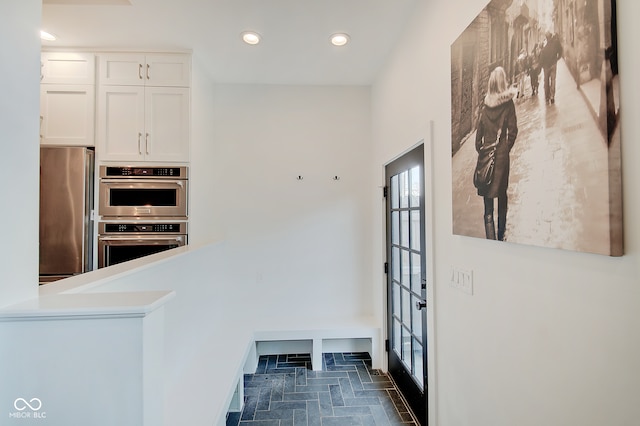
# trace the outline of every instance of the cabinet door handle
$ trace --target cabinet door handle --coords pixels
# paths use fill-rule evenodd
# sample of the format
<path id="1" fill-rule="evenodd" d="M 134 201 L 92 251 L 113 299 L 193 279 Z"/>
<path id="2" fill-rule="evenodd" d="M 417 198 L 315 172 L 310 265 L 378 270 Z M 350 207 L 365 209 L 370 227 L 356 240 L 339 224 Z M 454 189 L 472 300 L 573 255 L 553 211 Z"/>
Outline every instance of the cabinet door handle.
<path id="1" fill-rule="evenodd" d="M 151 79 L 150 78 L 150 66 L 151 65 L 147 64 L 146 73 L 147 80 Z"/>
<path id="2" fill-rule="evenodd" d="M 141 142 L 142 133 L 140 131 L 138 134 L 138 145 L 139 155 L 142 155 Z"/>
<path id="3" fill-rule="evenodd" d="M 139 79 L 143 80 L 141 79 L 143 79 L 142 73 L 142 69 L 143 65 L 141 64 L 139 64 Z"/>
<path id="4" fill-rule="evenodd" d="M 149 133 L 146 133 L 145 139 L 146 153 L 147 155 L 150 154 Z"/>

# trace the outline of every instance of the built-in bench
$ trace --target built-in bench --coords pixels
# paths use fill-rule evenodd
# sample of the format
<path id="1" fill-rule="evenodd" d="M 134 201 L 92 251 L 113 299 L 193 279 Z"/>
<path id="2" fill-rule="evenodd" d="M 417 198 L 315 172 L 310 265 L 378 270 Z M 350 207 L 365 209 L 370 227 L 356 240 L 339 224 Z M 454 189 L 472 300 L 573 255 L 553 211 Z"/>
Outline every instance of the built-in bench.
<path id="1" fill-rule="evenodd" d="M 377 348 L 379 348 L 380 328 L 371 317 L 362 317 L 337 320 L 329 320 L 295 321 L 290 320 L 282 321 L 270 321 L 265 325 L 260 325 L 253 333 L 257 356 L 278 350 L 276 346 L 270 345 L 268 349 L 261 350 L 260 343 L 267 342 L 283 343 L 288 342 L 298 342 L 302 348 L 308 348 L 312 358 L 312 367 L 314 371 L 322 371 L 322 353 L 327 352 L 335 352 L 340 351 L 344 352 L 357 351 L 346 347 L 339 347 L 339 345 L 354 345 L 356 339 L 365 341 L 366 350 L 371 355 L 373 368 L 380 368 Z M 287 350 L 286 353 L 307 352 L 298 350 Z"/>

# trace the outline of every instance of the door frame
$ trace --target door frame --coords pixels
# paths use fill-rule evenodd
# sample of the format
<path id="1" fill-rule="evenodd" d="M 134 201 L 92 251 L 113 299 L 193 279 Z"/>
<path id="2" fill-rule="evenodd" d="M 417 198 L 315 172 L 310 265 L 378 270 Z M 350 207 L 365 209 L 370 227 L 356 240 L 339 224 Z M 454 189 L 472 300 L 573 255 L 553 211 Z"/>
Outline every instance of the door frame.
<path id="1" fill-rule="evenodd" d="M 426 245 L 425 252 L 427 266 L 426 271 L 427 287 L 426 291 L 427 307 L 427 342 L 426 346 L 427 356 L 427 389 L 428 425 L 438 425 L 437 404 L 438 389 L 437 384 L 436 352 L 435 345 L 436 341 L 435 288 L 435 259 L 434 240 L 435 236 L 434 217 L 435 211 L 434 184 L 434 121 L 429 122 L 429 137 L 418 141 L 383 164 L 381 170 L 382 188 L 386 183 L 386 176 L 385 172 L 386 166 L 422 144 L 424 145 L 424 178 L 425 240 Z M 387 294 L 387 276 L 383 271 L 380 278 L 383 303 L 381 307 L 383 319 L 382 324 L 383 341 L 389 339 L 388 333 Z M 388 262 L 387 255 L 386 212 L 386 200 L 381 197 L 381 246 L 383 262 Z M 387 352 L 382 344 L 382 354 L 380 358 L 383 362 L 384 370 L 388 371 Z"/>

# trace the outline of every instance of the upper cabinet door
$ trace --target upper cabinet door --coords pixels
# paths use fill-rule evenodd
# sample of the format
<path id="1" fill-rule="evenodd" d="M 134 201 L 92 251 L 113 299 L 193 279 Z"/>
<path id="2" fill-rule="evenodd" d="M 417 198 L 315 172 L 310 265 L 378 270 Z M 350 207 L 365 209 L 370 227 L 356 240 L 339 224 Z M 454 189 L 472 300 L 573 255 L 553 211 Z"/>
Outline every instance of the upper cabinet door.
<path id="1" fill-rule="evenodd" d="M 145 111 L 144 88 L 131 86 L 104 86 L 99 88 L 98 97 L 98 126 L 96 156 L 100 160 L 135 161 L 144 161 L 146 149 L 145 142 Z"/>
<path id="2" fill-rule="evenodd" d="M 145 161 L 184 162 L 189 161 L 190 107 L 190 91 L 186 88 L 146 87 L 145 95 Z"/>
<path id="3" fill-rule="evenodd" d="M 94 119 L 95 97 L 95 85 L 88 85 L 42 84 L 40 94 L 40 142 L 44 145 L 61 145 L 94 146 Z"/>
<path id="4" fill-rule="evenodd" d="M 145 71 L 145 54 L 132 54 L 126 53 L 124 54 L 107 54 L 99 56 L 99 83 L 102 85 L 144 85 L 146 80 Z"/>
<path id="5" fill-rule="evenodd" d="M 148 54 L 146 57 L 146 64 L 145 68 L 146 76 L 146 86 L 181 87 L 190 87 L 191 65 L 189 56 L 182 54 Z"/>
<path id="6" fill-rule="evenodd" d="M 89 85 L 95 83 L 95 55 L 90 53 L 62 52 L 43 52 L 41 55 L 41 83 L 46 84 L 72 84 Z"/>
<path id="7" fill-rule="evenodd" d="M 190 83 L 191 67 L 189 54 L 148 54 L 123 53 L 119 54 L 105 54 L 100 56 L 99 65 L 100 85 L 135 85 L 165 87 L 189 87 Z"/>

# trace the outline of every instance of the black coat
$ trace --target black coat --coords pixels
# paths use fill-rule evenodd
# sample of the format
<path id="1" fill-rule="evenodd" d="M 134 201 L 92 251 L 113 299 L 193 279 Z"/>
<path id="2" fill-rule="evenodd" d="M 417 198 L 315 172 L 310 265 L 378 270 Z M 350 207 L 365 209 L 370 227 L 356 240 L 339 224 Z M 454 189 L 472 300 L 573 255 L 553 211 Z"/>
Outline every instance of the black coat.
<path id="1" fill-rule="evenodd" d="M 562 46 L 557 36 L 552 36 L 548 41 L 542 49 L 540 53 L 539 61 L 542 68 L 547 69 L 555 65 L 562 56 L 563 51 Z"/>
<path id="2" fill-rule="evenodd" d="M 495 198 L 506 193 L 509 181 L 510 159 L 509 153 L 515 142 L 518 132 L 516 112 L 513 100 L 514 92 L 508 91 L 498 95 L 487 95 L 479 117 L 476 134 L 475 145 L 477 152 L 486 143 L 492 143 L 497 139 L 500 128 L 500 121 L 502 120 L 502 126 L 495 154 L 494 178 L 490 186 L 485 190 L 478 189 L 478 195 L 491 198 Z"/>

